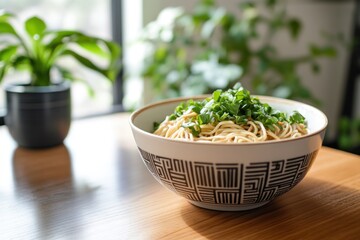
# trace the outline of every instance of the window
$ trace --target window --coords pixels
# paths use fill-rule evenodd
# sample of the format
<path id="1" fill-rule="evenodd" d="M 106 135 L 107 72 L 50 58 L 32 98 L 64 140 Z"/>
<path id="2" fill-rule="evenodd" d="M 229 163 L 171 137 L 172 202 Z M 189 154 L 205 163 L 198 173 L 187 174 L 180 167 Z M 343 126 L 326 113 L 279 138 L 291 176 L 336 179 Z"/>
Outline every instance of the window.
<path id="1" fill-rule="evenodd" d="M 82 31 L 88 34 L 93 35 L 107 39 L 113 39 L 120 43 L 122 39 L 121 16 L 121 1 L 113 0 L 60 0 L 6 0 L 0 2 L 0 8 L 14 13 L 22 20 L 34 15 L 39 16 L 45 20 L 49 28 L 56 29 L 74 29 Z M 95 97 L 91 97 L 87 91 L 87 87 L 82 83 L 73 83 L 72 88 L 73 117 L 80 117 L 112 111 L 114 108 L 114 104 L 121 104 L 122 98 L 122 82 L 120 77 L 114 86 L 108 81 L 97 74 L 83 68 L 79 66 L 76 70 L 90 83 L 96 91 Z M 25 74 L 9 73 L 0 86 L 0 116 L 4 115 L 5 100 L 3 86 L 10 82 L 19 81 L 30 78 Z M 68 62 L 72 66 L 77 67 L 76 62 Z M 0 118 L 0 124 L 3 119 Z"/>

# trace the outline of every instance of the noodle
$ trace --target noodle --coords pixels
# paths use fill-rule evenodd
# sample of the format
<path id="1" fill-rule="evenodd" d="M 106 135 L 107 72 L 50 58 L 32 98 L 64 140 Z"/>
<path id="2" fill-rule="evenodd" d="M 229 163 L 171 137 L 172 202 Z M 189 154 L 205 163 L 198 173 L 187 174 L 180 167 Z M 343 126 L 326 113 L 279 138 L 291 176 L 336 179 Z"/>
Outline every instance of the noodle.
<path id="1" fill-rule="evenodd" d="M 243 125 L 236 124 L 232 121 L 225 121 L 219 122 L 215 125 L 212 124 L 200 125 L 201 130 L 198 136 L 195 136 L 189 128 L 183 126 L 185 123 L 190 122 L 192 118 L 197 117 L 196 113 L 192 111 L 181 116 L 174 120 L 169 120 L 169 116 L 162 122 L 154 133 L 155 134 L 167 138 L 191 141 L 204 142 L 227 143 L 263 142 L 262 141 L 276 140 L 299 137 L 307 134 L 307 130 L 304 124 L 291 124 L 285 121 L 279 123 L 279 126 L 275 124 L 273 126 L 273 130 L 265 128 L 264 124 L 259 121 L 249 121 Z"/>

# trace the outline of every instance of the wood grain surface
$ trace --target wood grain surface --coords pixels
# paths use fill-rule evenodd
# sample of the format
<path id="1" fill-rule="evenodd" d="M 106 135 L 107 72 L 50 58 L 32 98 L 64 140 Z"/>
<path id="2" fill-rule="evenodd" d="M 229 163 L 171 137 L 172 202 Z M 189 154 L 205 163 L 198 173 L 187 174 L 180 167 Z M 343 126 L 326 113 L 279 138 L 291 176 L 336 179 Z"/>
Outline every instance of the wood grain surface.
<path id="1" fill-rule="evenodd" d="M 68 137 L 63 145 L 47 149 L 35 150 L 18 148 L 10 137 L 6 127 L 0 127 L 0 239 L 164 239 L 327 239 L 360 239 L 360 157 L 330 148 L 322 147 L 310 171 L 303 181 L 292 190 L 262 208 L 243 212 L 223 212 L 207 210 L 193 206 L 184 199 L 165 189 L 149 173 L 140 159 L 128 122 L 129 114 L 119 114 L 74 121 Z"/>

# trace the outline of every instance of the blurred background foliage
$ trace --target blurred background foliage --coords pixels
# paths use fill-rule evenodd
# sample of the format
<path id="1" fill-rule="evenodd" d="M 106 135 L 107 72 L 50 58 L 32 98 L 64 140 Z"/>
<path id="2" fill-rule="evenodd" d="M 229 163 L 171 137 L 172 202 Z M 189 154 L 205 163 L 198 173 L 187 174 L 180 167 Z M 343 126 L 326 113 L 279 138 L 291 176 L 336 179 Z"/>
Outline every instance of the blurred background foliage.
<path id="1" fill-rule="evenodd" d="M 286 31 L 294 42 L 299 38 L 302 28 L 302 24 L 300 20 L 287 14 L 284 2 L 276 0 L 256 1 L 241 1 L 238 6 L 237 12 L 232 12 L 216 4 L 215 0 L 199 0 L 191 12 L 186 12 L 181 8 L 165 8 L 159 15 L 156 21 L 149 23 L 145 28 L 141 40 L 148 46 L 142 76 L 146 82 L 147 90 L 152 91 L 153 100 L 171 97 L 194 95 L 209 93 L 216 89 L 225 89 L 231 87 L 239 81 L 254 94 L 267 95 L 305 101 L 319 106 L 319 101 L 307 87 L 303 85 L 297 70 L 301 65 L 307 65 L 315 75 L 320 71 L 320 66 L 317 61 L 320 58 L 331 58 L 336 56 L 336 50 L 333 45 L 334 41 L 343 41 L 342 36 L 326 36 L 329 44 L 321 45 L 314 43 L 309 43 L 308 51 L 302 55 L 287 57 L 282 56 L 273 42 L 273 38 L 280 32 Z"/>
<path id="2" fill-rule="evenodd" d="M 344 38 L 341 33 L 320 33 L 325 40 L 321 43 L 308 43 L 308 50 L 298 55 L 286 56 L 274 42 L 276 36 L 285 32 L 295 44 L 301 35 L 303 26 L 301 20 L 287 13 L 285 1 L 277 0 L 251 1 L 239 1 L 238 8 L 229 10 L 223 7 L 214 0 L 199 0 L 191 11 L 186 11 L 181 7 L 169 7 L 162 10 L 155 21 L 149 23 L 145 27 L 140 40 L 147 47 L 141 76 L 145 82 L 145 91 L 148 96 L 144 103 L 165 98 L 196 95 L 210 93 L 217 89 L 227 89 L 239 82 L 250 90 L 252 94 L 266 95 L 303 101 L 321 108 L 321 102 L 314 96 L 309 87 L 304 85 L 298 70 L 302 66 L 310 67 L 312 74 L 317 74 L 321 71 L 319 61 L 320 59 L 337 57 L 337 47 L 347 47 L 351 46 Z M 359 152 L 360 138 L 360 120 L 343 117 L 339 121 L 337 142 L 330 145 L 346 150 Z"/>
<path id="3" fill-rule="evenodd" d="M 338 141 L 335 143 L 333 143 L 333 147 L 335 147 L 358 154 L 360 154 L 360 119 L 358 118 L 354 118 L 344 117 L 345 116 L 341 117 L 339 122 L 338 137 Z"/>

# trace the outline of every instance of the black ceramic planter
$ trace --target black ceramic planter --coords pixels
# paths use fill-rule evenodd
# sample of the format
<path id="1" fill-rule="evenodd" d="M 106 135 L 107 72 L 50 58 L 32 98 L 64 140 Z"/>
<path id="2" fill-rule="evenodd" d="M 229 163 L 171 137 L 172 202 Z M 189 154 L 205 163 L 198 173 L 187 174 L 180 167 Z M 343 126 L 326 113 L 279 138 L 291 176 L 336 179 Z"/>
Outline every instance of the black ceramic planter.
<path id="1" fill-rule="evenodd" d="M 71 106 L 70 85 L 68 82 L 64 82 L 56 85 L 42 87 L 22 85 L 10 85 L 5 88 L 7 111 L 5 118 L 5 122 L 11 135 L 19 146 L 30 148 L 38 148 L 54 146 L 63 143 L 69 131 L 71 120 Z"/>

